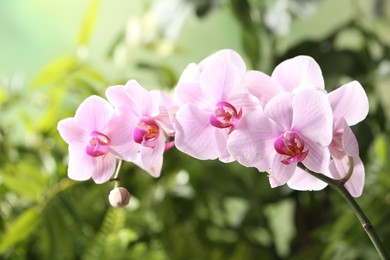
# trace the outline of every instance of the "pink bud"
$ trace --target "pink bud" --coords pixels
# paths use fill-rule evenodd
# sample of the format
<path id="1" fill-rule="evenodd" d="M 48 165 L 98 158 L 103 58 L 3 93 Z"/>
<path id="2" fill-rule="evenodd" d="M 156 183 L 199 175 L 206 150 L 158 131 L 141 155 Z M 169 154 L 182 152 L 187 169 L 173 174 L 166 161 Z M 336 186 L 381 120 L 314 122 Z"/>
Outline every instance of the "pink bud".
<path id="1" fill-rule="evenodd" d="M 112 189 L 109 195 L 109 201 L 112 207 L 119 208 L 126 206 L 129 203 L 131 195 L 126 188 L 120 187 L 119 187 Z"/>

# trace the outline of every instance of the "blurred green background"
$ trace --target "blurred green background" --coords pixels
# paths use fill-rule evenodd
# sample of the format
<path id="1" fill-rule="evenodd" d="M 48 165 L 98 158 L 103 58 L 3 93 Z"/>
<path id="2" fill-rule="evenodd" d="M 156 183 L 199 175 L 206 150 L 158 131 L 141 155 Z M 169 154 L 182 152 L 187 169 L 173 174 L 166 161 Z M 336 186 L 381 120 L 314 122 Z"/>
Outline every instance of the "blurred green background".
<path id="1" fill-rule="evenodd" d="M 107 196 L 114 183 L 95 185 L 92 180 L 78 183 L 67 178 L 67 146 L 56 131 L 58 120 L 73 116 L 79 104 L 91 94 L 103 95 L 108 86 L 125 83 L 128 79 L 137 79 L 145 88 L 170 91 L 175 85 L 181 72 L 189 62 L 197 62 L 221 48 L 232 48 L 244 57 L 249 68 L 270 73 L 279 62 L 300 54 L 312 55 L 322 68 L 328 91 L 354 79 L 360 81 L 369 96 L 370 112 L 366 120 L 353 128 L 359 142 L 361 155 L 366 167 L 366 182 L 363 195 L 357 200 L 376 228 L 386 247 L 390 251 L 390 2 L 383 0 L 212 0 L 114 0 L 64 1 L 42 0 L 0 0 L 0 259 L 266 259 L 378 259 L 376 252 L 354 215 L 340 196 L 329 188 L 316 192 L 292 191 L 287 186 L 271 189 L 266 174 L 235 164 L 225 164 L 218 161 L 198 161 L 173 149 L 166 153 L 162 176 L 156 180 L 128 162 L 121 172 L 122 183 L 132 194 L 131 203 L 121 210 L 109 207 Z"/>

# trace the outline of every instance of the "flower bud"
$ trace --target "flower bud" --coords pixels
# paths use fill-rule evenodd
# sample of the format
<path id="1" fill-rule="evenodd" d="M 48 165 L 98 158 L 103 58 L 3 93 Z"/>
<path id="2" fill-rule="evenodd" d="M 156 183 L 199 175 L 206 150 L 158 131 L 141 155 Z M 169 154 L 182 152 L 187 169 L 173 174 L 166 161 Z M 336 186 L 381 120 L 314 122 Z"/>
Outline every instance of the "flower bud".
<path id="1" fill-rule="evenodd" d="M 117 187 L 112 190 L 111 191 L 109 195 L 109 201 L 112 207 L 119 208 L 126 206 L 129 203 L 131 195 L 126 188 L 122 187 Z"/>

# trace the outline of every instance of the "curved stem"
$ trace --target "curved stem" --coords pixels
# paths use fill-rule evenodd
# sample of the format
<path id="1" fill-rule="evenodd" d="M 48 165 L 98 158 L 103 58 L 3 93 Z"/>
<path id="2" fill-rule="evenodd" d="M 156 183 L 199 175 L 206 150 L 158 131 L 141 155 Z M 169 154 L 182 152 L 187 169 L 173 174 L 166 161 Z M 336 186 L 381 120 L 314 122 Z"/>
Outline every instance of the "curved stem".
<path id="1" fill-rule="evenodd" d="M 119 173 L 121 169 L 123 162 L 122 160 L 119 160 L 115 173 L 112 179 L 110 180 L 115 181 L 115 188 L 119 187 L 120 186 L 120 182 Z"/>
<path id="2" fill-rule="evenodd" d="M 350 178 L 351 177 L 354 170 L 354 161 L 352 157 L 348 156 L 348 158 L 349 168 L 347 173 L 341 180 L 340 178 L 340 182 L 342 182 L 342 184 L 345 184 Z"/>
<path id="3" fill-rule="evenodd" d="M 313 172 L 309 170 L 301 164 L 299 164 L 299 167 L 308 173 L 317 178 L 325 182 L 330 186 L 338 191 L 351 207 L 355 214 L 359 220 L 363 228 L 371 240 L 377 251 L 382 260 L 389 260 L 390 258 L 385 249 L 383 244 L 380 239 L 375 229 L 365 214 L 356 201 L 351 195 L 344 185 L 346 181 L 345 182 L 345 177 L 340 180 L 336 180 L 319 173 Z M 348 172 L 346 176 L 349 180 L 349 178 L 352 173 L 353 165 Z"/>

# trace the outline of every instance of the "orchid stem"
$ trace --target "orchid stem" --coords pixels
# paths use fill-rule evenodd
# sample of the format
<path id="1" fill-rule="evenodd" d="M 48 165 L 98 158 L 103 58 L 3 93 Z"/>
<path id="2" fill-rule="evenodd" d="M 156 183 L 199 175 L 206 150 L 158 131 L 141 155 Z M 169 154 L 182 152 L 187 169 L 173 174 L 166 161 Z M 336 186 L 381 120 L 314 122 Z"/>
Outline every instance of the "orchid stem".
<path id="1" fill-rule="evenodd" d="M 114 182 L 115 180 L 115 188 L 119 187 L 120 186 L 120 182 L 119 173 L 122 167 L 123 161 L 121 160 L 119 160 L 115 173 L 112 179 Z"/>
<path id="2" fill-rule="evenodd" d="M 384 246 L 379 237 L 374 227 L 370 222 L 368 218 L 360 207 L 356 201 L 351 195 L 344 185 L 346 181 L 347 176 L 347 181 L 352 174 L 353 168 L 353 162 L 347 174 L 344 178 L 340 180 L 336 180 L 328 177 L 322 174 L 311 171 L 301 164 L 298 166 L 308 173 L 317 178 L 325 182 L 330 186 L 338 191 L 351 207 L 354 212 L 359 220 L 364 230 L 367 234 L 371 240 L 377 251 L 382 260 L 390 260 L 389 256 L 385 250 Z M 350 162 L 351 165 L 351 159 Z"/>

